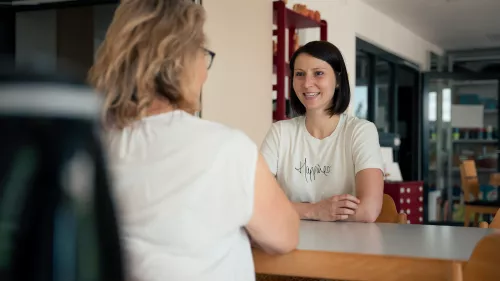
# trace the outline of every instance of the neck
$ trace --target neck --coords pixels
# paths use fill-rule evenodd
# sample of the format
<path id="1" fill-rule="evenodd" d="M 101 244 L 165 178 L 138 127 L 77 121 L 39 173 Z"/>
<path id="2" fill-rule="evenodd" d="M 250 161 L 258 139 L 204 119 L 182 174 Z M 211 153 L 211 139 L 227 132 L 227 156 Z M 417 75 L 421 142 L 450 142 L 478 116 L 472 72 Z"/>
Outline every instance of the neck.
<path id="1" fill-rule="evenodd" d="M 162 100 L 158 99 L 154 99 L 151 105 L 148 109 L 146 114 L 147 116 L 151 116 L 160 114 L 167 113 L 174 110 L 174 107 L 167 101 Z"/>
<path id="2" fill-rule="evenodd" d="M 330 117 L 329 114 L 325 113 L 323 109 L 320 111 L 306 112 L 305 126 L 309 133 L 314 137 L 318 139 L 322 139 L 327 137 L 331 135 L 335 130 L 338 124 L 340 119 L 340 115 L 334 115 Z"/>

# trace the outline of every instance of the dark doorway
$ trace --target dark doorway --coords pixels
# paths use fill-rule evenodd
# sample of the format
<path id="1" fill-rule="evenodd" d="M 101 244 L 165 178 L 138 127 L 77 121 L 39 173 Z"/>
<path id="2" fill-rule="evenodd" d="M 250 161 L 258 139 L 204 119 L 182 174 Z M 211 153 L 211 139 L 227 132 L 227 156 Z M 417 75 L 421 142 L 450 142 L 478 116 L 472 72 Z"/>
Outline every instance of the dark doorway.
<path id="1" fill-rule="evenodd" d="M 0 11 L 0 67 L 5 67 L 5 68 L 13 66 L 15 61 L 14 59 L 15 57 L 15 13 L 13 9 L 9 8 L 1 8 Z"/>
<path id="2" fill-rule="evenodd" d="M 418 150 L 418 145 L 419 141 L 418 137 L 419 95 L 419 73 L 416 71 L 403 66 L 397 66 L 397 91 L 396 95 L 397 113 L 397 131 L 400 136 L 401 144 L 398 153 L 398 160 L 400 167 L 402 176 L 405 181 L 418 180 L 418 154 L 414 152 Z"/>
<path id="3" fill-rule="evenodd" d="M 420 75 L 419 66 L 358 38 L 356 39 L 357 57 L 356 68 L 357 72 L 355 102 L 355 113 L 359 118 L 362 114 L 357 110 L 362 99 L 367 100 L 367 113 L 365 118 L 375 123 L 380 135 L 400 136 L 400 147 L 395 146 L 394 161 L 399 164 L 403 181 L 412 181 L 422 179 L 420 170 L 421 164 L 421 124 L 422 116 L 421 107 Z"/>

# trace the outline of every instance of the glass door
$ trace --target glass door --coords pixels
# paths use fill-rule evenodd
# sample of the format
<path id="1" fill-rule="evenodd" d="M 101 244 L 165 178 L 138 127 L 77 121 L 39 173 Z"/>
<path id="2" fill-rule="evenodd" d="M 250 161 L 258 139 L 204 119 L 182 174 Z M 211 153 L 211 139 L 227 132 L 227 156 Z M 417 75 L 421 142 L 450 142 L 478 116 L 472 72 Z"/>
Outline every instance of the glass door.
<path id="1" fill-rule="evenodd" d="M 466 159 L 475 160 L 483 199 L 487 199 L 496 195 L 495 188 L 488 185 L 489 175 L 498 170 L 498 159 L 499 137 L 498 130 L 499 120 L 498 107 L 500 95 L 499 88 L 500 77 L 496 75 L 467 73 L 430 72 L 423 74 L 423 149 L 422 164 L 423 178 L 426 184 L 426 197 L 424 201 L 426 210 L 424 214 L 427 223 L 442 223 L 452 225 L 463 225 L 464 215 L 463 193 L 461 187 L 459 164 Z"/>
<path id="2" fill-rule="evenodd" d="M 369 82 L 371 73 L 370 64 L 370 56 L 366 53 L 361 51 L 357 51 L 356 56 L 356 83 L 354 95 L 353 108 L 353 114 L 357 117 L 363 119 L 368 119 L 368 103 L 369 99 L 368 94 Z"/>
<path id="3" fill-rule="evenodd" d="M 375 117 L 374 122 L 379 132 L 388 133 L 390 132 L 390 128 L 395 126 L 393 124 L 391 127 L 391 122 L 393 122 L 390 117 L 391 110 L 390 105 L 390 93 L 392 89 L 393 85 L 393 73 L 391 64 L 387 61 L 382 59 L 377 59 L 375 67 L 375 94 L 376 100 L 375 113 Z"/>

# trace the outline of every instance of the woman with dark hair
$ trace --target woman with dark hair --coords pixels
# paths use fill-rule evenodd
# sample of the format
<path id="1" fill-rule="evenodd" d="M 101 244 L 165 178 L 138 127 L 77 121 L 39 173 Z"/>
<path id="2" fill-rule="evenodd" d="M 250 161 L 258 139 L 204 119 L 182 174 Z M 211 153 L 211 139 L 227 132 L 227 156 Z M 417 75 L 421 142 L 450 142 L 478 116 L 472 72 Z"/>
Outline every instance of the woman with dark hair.
<path id="1" fill-rule="evenodd" d="M 273 173 L 302 219 L 329 221 L 347 221 L 374 222 L 380 213 L 383 196 L 383 166 L 377 130 L 374 124 L 368 121 L 351 116 L 346 113 L 351 97 L 347 70 L 341 52 L 331 43 L 324 41 L 313 41 L 299 48 L 293 55 L 290 61 L 291 84 L 290 91 L 290 99 L 293 110 L 299 116 L 289 120 L 280 121 L 273 124 L 262 145 L 261 152 Z"/>

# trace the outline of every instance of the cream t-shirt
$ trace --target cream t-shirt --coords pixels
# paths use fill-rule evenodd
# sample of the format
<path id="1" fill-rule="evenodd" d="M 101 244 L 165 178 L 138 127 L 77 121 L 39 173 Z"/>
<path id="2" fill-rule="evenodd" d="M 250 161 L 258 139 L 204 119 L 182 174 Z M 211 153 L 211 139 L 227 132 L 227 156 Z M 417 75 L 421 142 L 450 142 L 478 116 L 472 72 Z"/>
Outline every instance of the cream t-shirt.
<path id="1" fill-rule="evenodd" d="M 244 133 L 210 121 L 199 119 L 181 110 L 145 118 L 120 131 L 110 133 L 108 142 L 110 166 L 113 177 L 114 195 L 116 199 L 127 260 L 128 281 L 196 281 L 200 280 L 214 281 L 255 280 L 255 276 L 249 239 L 244 228 L 252 217 L 254 196 L 254 183 L 258 154 L 257 146 Z"/>
<path id="2" fill-rule="evenodd" d="M 329 136 L 321 140 L 313 137 L 306 129 L 304 116 L 297 117 L 292 119 L 275 122 L 269 131 L 261 147 L 261 152 L 276 178 L 290 200 L 294 202 L 307 202 L 314 203 L 332 196 L 342 194 L 350 194 L 355 195 L 355 176 L 359 171 L 369 168 L 376 168 L 383 171 L 383 164 L 379 142 L 378 131 L 372 122 L 345 114 L 341 114 L 339 122 L 334 132 Z"/>

